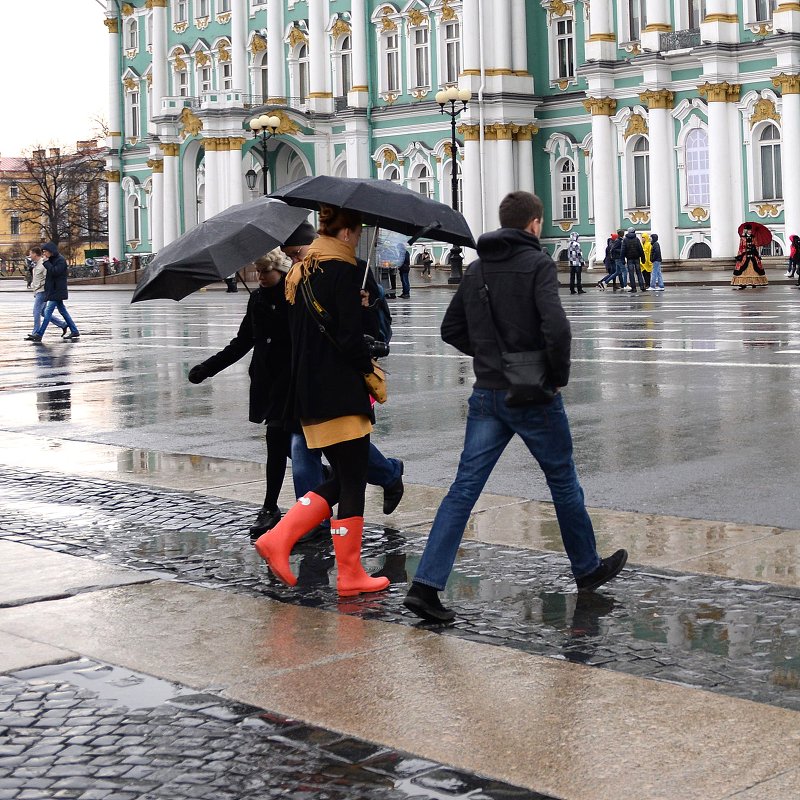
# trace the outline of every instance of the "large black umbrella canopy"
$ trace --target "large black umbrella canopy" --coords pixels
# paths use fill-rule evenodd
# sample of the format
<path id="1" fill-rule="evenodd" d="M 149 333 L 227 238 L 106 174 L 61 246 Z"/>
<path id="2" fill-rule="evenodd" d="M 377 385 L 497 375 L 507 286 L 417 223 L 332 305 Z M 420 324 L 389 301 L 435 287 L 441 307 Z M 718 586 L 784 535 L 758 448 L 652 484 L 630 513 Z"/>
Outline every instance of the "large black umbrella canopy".
<path id="1" fill-rule="evenodd" d="M 292 205 L 318 210 L 321 204 L 325 204 L 362 212 L 365 224 L 392 230 L 403 234 L 475 248 L 475 243 L 468 225 L 462 214 L 446 205 L 385 179 L 366 178 L 362 179 L 321 175 L 304 178 L 282 187 L 270 195 Z"/>
<path id="2" fill-rule="evenodd" d="M 306 220 L 309 211 L 290 206 L 276 199 L 262 197 L 255 200 L 231 207 L 201 223 L 160 250 L 147 267 L 133 294 L 131 302 L 158 299 L 180 300 L 200 288 L 228 277 L 242 267 L 280 245 Z"/>

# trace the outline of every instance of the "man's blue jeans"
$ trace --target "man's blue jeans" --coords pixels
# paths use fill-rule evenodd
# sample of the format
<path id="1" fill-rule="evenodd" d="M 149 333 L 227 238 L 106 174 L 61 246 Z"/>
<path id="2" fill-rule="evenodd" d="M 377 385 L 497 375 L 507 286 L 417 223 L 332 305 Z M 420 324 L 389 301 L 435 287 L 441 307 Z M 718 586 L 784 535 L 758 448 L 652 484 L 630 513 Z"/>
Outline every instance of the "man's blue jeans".
<path id="1" fill-rule="evenodd" d="M 636 292 L 637 282 L 641 291 L 645 291 L 645 284 L 641 269 L 641 262 L 637 259 L 628 259 L 627 264 L 628 276 L 628 280 L 630 284 L 630 288 Z"/>
<path id="2" fill-rule="evenodd" d="M 46 303 L 44 290 L 34 294 L 33 315 L 34 324 L 32 333 L 36 334 L 42 322 L 42 314 Z M 66 330 L 68 326 L 64 320 L 52 315 L 50 321 L 63 330 Z"/>
<path id="3" fill-rule="evenodd" d="M 625 261 L 622 259 L 615 259 L 615 270 L 612 276 L 612 280 L 615 278 L 619 279 L 622 288 L 626 288 L 627 276 L 625 265 Z"/>
<path id="4" fill-rule="evenodd" d="M 64 321 L 69 328 L 73 335 L 78 335 L 79 331 L 66 308 L 62 300 L 52 301 L 47 301 L 41 325 L 35 333 L 41 336 L 43 336 L 53 316 L 55 310 L 58 309 Z"/>
<path id="5" fill-rule="evenodd" d="M 651 289 L 657 288 L 662 289 L 664 288 L 664 284 L 662 272 L 662 266 L 660 261 L 654 261 L 650 285 Z"/>
<path id="6" fill-rule="evenodd" d="M 600 564 L 592 524 L 584 504 L 584 496 L 573 461 L 571 435 L 563 401 L 559 393 L 550 404 L 510 408 L 504 402 L 505 390 L 474 389 L 470 398 L 464 445 L 455 480 L 438 510 L 419 565 L 414 581 L 440 590 L 444 589 L 453 566 L 468 518 L 500 456 L 515 433 L 519 434 L 544 472 L 554 504 L 563 542 L 574 576 L 578 578 L 593 572 Z"/>
<path id="7" fill-rule="evenodd" d="M 302 433 L 292 433 L 291 452 L 293 483 L 296 498 L 303 497 L 307 492 L 312 491 L 324 482 L 321 457 L 321 451 L 309 449 Z M 387 458 L 370 442 L 367 478 L 368 483 L 386 488 L 401 477 L 401 464 L 398 459 Z"/>

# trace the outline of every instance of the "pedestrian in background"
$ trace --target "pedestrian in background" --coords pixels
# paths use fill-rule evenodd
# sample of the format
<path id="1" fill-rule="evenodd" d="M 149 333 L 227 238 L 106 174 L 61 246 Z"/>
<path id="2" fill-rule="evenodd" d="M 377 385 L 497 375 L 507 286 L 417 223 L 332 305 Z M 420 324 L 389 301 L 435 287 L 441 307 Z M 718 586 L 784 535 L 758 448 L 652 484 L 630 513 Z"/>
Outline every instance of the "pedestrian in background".
<path id="1" fill-rule="evenodd" d="M 410 254 L 406 248 L 402 264 L 399 266 L 399 272 L 402 288 L 402 292 L 400 296 L 403 299 L 410 299 L 410 281 L 409 277 L 410 271 Z"/>
<path id="2" fill-rule="evenodd" d="M 790 240 L 790 248 L 787 273 L 786 274 L 787 277 L 794 277 L 796 271 L 800 281 L 800 238 L 796 235 L 791 235 Z"/>
<path id="3" fill-rule="evenodd" d="M 617 273 L 615 263 L 615 259 L 613 254 L 615 245 L 618 239 L 618 235 L 614 232 L 607 240 L 604 256 L 604 264 L 607 274 L 597 282 L 596 287 L 605 292 L 606 286 L 610 281 L 612 283 L 614 292 L 617 288 L 616 283 Z"/>
<path id="4" fill-rule="evenodd" d="M 567 254 L 570 270 L 570 294 L 586 292 L 582 289 L 581 274 L 584 263 L 581 247 L 579 241 L 579 237 L 577 232 L 571 232 L 567 250 Z"/>
<path id="5" fill-rule="evenodd" d="M 644 254 L 644 261 L 642 262 L 641 269 L 642 275 L 644 282 L 644 289 L 649 290 L 651 283 L 651 275 L 653 266 L 651 256 L 652 244 L 650 234 L 645 231 L 642 235 L 642 247 Z"/>
<path id="6" fill-rule="evenodd" d="M 653 233 L 651 238 L 652 246 L 650 257 L 652 261 L 652 272 L 650 288 L 655 291 L 663 291 L 665 287 L 662 272 L 662 258 L 660 242 L 658 240 L 658 235 Z"/>
<path id="7" fill-rule="evenodd" d="M 627 266 L 629 287 L 628 292 L 637 293 L 637 283 L 643 292 L 645 287 L 641 271 L 641 264 L 645 258 L 643 249 L 641 243 L 636 235 L 636 230 L 632 227 L 627 230 L 623 242 L 623 253 Z"/>
<path id="8" fill-rule="evenodd" d="M 276 525 L 281 519 L 278 499 L 283 483 L 290 451 L 291 434 L 284 423 L 284 411 L 289 391 L 291 367 L 291 345 L 284 277 L 291 264 L 277 248 L 254 262 L 258 280 L 258 288 L 251 293 L 245 314 L 236 335 L 225 348 L 189 370 L 188 378 L 191 383 L 198 384 L 222 371 L 253 351 L 248 372 L 250 377 L 249 400 L 249 421 L 258 424 L 265 423 L 267 452 L 266 469 L 266 488 L 264 502 L 250 531 L 251 536 L 259 536 Z"/>
<path id="9" fill-rule="evenodd" d="M 370 434 L 374 419 L 370 397 L 363 376 L 374 371 L 362 321 L 362 271 L 357 267 L 356 250 L 362 231 L 362 216 L 357 212 L 324 205 L 319 210 L 320 236 L 309 246 L 304 262 L 295 264 L 286 279 L 292 347 L 292 375 L 288 408 L 293 418 L 299 419 L 309 448 L 322 449 L 334 472 L 328 480 L 298 500 L 275 527 L 261 536 L 255 543 L 256 550 L 267 562 L 273 574 L 290 587 L 298 583 L 288 561 L 293 546 L 304 534 L 331 517 L 331 532 L 338 569 L 337 591 L 340 596 L 379 591 L 390 585 L 387 577 L 370 578 L 360 563 Z M 338 505 L 337 517 L 332 519 L 333 507 Z"/>
<path id="10" fill-rule="evenodd" d="M 621 228 L 616 231 L 617 237 L 612 249 L 612 254 L 614 259 L 615 269 L 614 277 L 620 281 L 620 288 L 625 290 L 627 278 L 624 251 L 624 232 Z"/>
<path id="11" fill-rule="evenodd" d="M 552 497 L 564 545 L 579 590 L 592 590 L 617 576 L 628 558 L 624 549 L 603 560 L 598 556 L 591 519 L 587 513 L 572 454 L 572 439 L 559 387 L 566 386 L 569 376 L 571 335 L 569 323 L 559 299 L 556 266 L 540 245 L 543 216 L 543 201 L 528 192 L 518 191 L 505 196 L 499 207 L 500 229 L 480 236 L 477 247 L 479 261 L 469 266 L 448 308 L 441 327 L 443 340 L 472 358 L 476 379 L 469 402 L 465 438 L 456 478 L 438 510 L 413 582 L 403 603 L 413 613 L 432 622 L 449 622 L 456 614 L 442 605 L 438 593 L 446 587 L 469 516 L 501 454 L 515 434 L 519 435 L 544 472 Z M 551 402 L 510 407 L 505 403 L 508 388 L 499 341 L 511 352 L 542 351 L 547 355 L 550 382 L 556 391 Z M 495 317 L 487 305 L 499 310 Z"/>
<path id="12" fill-rule="evenodd" d="M 59 253 L 56 244 L 49 242 L 41 247 L 44 258 L 43 265 L 46 271 L 44 290 L 46 304 L 44 310 L 43 319 L 37 330 L 26 338 L 31 341 L 37 342 L 41 341 L 56 309 L 60 312 L 64 322 L 69 327 L 69 332 L 62 332 L 62 339 L 77 340 L 80 336 L 79 331 L 64 304 L 64 300 L 68 299 L 68 268 L 65 258 Z"/>
<path id="13" fill-rule="evenodd" d="M 430 253 L 427 249 L 423 249 L 421 258 L 422 264 L 422 268 L 421 275 L 424 277 L 431 277 L 431 268 L 433 263 L 433 259 Z"/>
<path id="14" fill-rule="evenodd" d="M 46 301 L 44 288 L 46 277 L 46 270 L 43 265 L 42 248 L 35 246 L 29 250 L 28 258 L 32 264 L 31 281 L 30 287 L 34 293 L 33 314 L 34 325 L 31 333 L 25 338 L 29 340 L 35 335 L 41 324 L 43 311 Z M 53 315 L 50 321 L 61 329 L 63 338 L 68 330 L 67 324 L 61 319 Z"/>

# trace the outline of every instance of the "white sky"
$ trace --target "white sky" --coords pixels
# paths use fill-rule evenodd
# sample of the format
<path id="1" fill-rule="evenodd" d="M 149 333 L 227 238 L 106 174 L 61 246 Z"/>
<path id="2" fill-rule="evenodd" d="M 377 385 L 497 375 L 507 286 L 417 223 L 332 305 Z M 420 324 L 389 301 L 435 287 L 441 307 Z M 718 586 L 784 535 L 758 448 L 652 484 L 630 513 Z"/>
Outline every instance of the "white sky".
<path id="1" fill-rule="evenodd" d="M 18 156 L 38 144 L 72 146 L 79 140 L 91 138 L 96 131 L 95 115 L 107 120 L 108 72 L 107 41 L 109 35 L 103 23 L 105 9 L 94 0 L 0 0 L 0 148 L 2 156 Z"/>

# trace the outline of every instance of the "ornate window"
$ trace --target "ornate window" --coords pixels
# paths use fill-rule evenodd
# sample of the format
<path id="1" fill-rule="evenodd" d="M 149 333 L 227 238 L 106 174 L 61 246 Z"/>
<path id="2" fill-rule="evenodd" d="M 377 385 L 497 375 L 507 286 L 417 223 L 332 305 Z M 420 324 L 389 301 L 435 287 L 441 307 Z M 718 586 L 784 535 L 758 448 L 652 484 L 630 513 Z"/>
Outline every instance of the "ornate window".
<path id="1" fill-rule="evenodd" d="M 650 204 L 649 157 L 649 141 L 643 136 L 639 136 L 634 145 L 632 151 L 633 168 L 632 172 L 633 184 L 633 199 L 635 208 L 649 208 Z"/>
<path id="2" fill-rule="evenodd" d="M 627 0 L 629 41 L 639 41 L 642 31 L 646 25 L 646 9 L 644 0 Z"/>
<path id="3" fill-rule="evenodd" d="M 575 163 L 572 158 L 563 158 L 558 165 L 558 189 L 557 208 L 559 208 L 561 213 L 560 218 L 564 220 L 577 220 L 577 185 Z"/>
<path id="4" fill-rule="evenodd" d="M 705 128 L 695 128 L 686 137 L 684 148 L 684 156 L 687 197 L 687 206 L 708 206 L 710 202 L 710 174 L 708 136 Z"/>
<path id="5" fill-rule="evenodd" d="M 230 0 L 217 0 L 217 12 L 218 14 L 230 12 L 231 10 L 231 4 Z"/>
<path id="6" fill-rule="evenodd" d="M 298 96 L 301 103 L 306 103 L 309 91 L 309 51 L 307 43 L 301 43 L 298 48 L 297 54 L 298 66 L 298 79 L 297 84 Z"/>
<path id="7" fill-rule="evenodd" d="M 433 197 L 433 178 L 430 170 L 426 164 L 419 164 L 413 168 L 409 187 L 423 196 L 429 198 Z"/>
<path id="8" fill-rule="evenodd" d="M 175 75 L 175 87 L 178 96 L 185 97 L 189 95 L 189 91 L 188 70 L 184 68 L 176 70 Z"/>
<path id="9" fill-rule="evenodd" d="M 346 96 L 352 87 L 352 37 L 348 34 L 343 34 L 338 41 L 338 46 L 335 51 L 336 78 L 337 92 L 338 96 Z"/>
<path id="10" fill-rule="evenodd" d="M 687 21 L 689 29 L 699 29 L 702 21 L 706 13 L 706 5 L 705 0 L 688 0 L 688 19 Z"/>
<path id="11" fill-rule="evenodd" d="M 263 50 L 254 54 L 253 61 L 252 81 L 253 85 L 253 94 L 261 99 L 255 102 L 265 103 L 268 97 L 268 64 L 267 51 Z"/>
<path id="12" fill-rule="evenodd" d="M 173 23 L 184 23 L 188 21 L 188 0 L 174 0 L 173 13 Z"/>
<path id="13" fill-rule="evenodd" d="M 399 184 L 400 182 L 400 173 L 397 167 L 392 165 L 386 168 L 383 175 L 383 178 Z"/>
<path id="14" fill-rule="evenodd" d="M 770 21 L 776 6 L 776 0 L 755 0 L 755 21 L 761 22 Z"/>
<path id="15" fill-rule="evenodd" d="M 220 90 L 228 90 L 232 89 L 232 66 L 229 61 L 220 63 L 219 68 L 219 86 Z"/>
<path id="16" fill-rule="evenodd" d="M 450 84 L 456 84 L 461 70 L 461 44 L 460 23 L 457 21 L 453 22 L 448 22 L 444 27 L 444 44 L 445 56 L 444 71 L 445 83 Z"/>
<path id="17" fill-rule="evenodd" d="M 557 20 L 556 26 L 557 66 L 557 77 L 561 79 L 574 77 L 575 72 L 573 20 L 569 18 Z"/>
<path id="18" fill-rule="evenodd" d="M 195 17 L 200 18 L 209 17 L 209 8 L 210 0 L 195 0 Z"/>
<path id="19" fill-rule="evenodd" d="M 198 67 L 197 74 L 197 83 L 198 93 L 201 93 L 211 91 L 212 87 L 212 72 L 210 64 L 206 64 Z"/>
<path id="20" fill-rule="evenodd" d="M 137 20 L 134 18 L 130 18 L 126 24 L 125 29 L 125 49 L 132 51 L 138 51 L 139 33 L 139 28 Z"/>
<path id="21" fill-rule="evenodd" d="M 384 69 L 385 91 L 396 92 L 400 91 L 400 63 L 399 40 L 398 34 L 394 32 L 383 37 L 384 45 Z"/>
<path id="22" fill-rule="evenodd" d="M 411 56 L 410 60 L 411 70 L 411 86 L 417 89 L 430 87 L 430 61 L 429 30 L 426 21 L 423 25 L 410 29 L 411 49 Z"/>
<path id="23" fill-rule="evenodd" d="M 135 247 L 141 240 L 141 213 L 140 202 L 138 194 L 138 185 L 132 180 L 128 179 L 124 188 L 125 192 L 125 239 Z"/>
<path id="24" fill-rule="evenodd" d="M 764 126 L 759 135 L 758 157 L 760 165 L 761 190 L 760 195 L 762 200 L 782 199 L 782 178 L 780 132 L 776 126 L 770 123 Z"/>
<path id="25" fill-rule="evenodd" d="M 125 100 L 126 106 L 126 114 L 127 132 L 128 138 L 138 138 L 140 134 L 140 94 L 138 88 L 126 92 Z"/>

